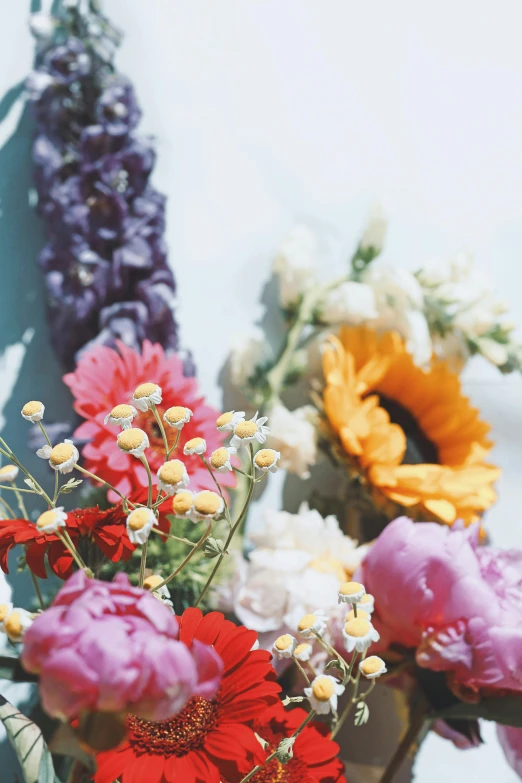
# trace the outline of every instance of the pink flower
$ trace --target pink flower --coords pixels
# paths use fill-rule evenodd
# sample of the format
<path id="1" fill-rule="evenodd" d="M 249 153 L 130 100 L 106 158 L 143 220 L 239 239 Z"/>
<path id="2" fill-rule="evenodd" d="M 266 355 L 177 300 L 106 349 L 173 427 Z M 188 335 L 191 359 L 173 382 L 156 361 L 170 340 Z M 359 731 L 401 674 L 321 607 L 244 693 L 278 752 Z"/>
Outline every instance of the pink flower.
<path id="1" fill-rule="evenodd" d="M 394 644 L 417 648 L 416 658 L 419 665 L 433 670 L 451 672 L 454 689 L 464 688 L 475 691 L 508 690 L 522 691 L 522 624 L 522 552 L 509 552 L 478 546 L 476 525 L 465 530 L 454 526 L 450 528 L 432 523 L 414 523 L 404 516 L 392 522 L 379 537 L 367 556 L 358 577 L 374 596 L 376 609 L 373 619 L 381 635 L 381 648 Z"/>
<path id="2" fill-rule="evenodd" d="M 499 741 L 506 756 L 507 761 L 522 780 L 522 729 L 514 727 L 502 725 L 497 725 L 497 733 Z"/>
<path id="3" fill-rule="evenodd" d="M 161 417 L 166 409 L 173 406 L 186 406 L 194 413 L 182 429 L 177 448 L 171 453 L 171 459 L 182 458 L 190 475 L 190 490 L 214 489 L 213 481 L 199 456 L 183 456 L 183 445 L 193 437 L 200 436 L 206 440 L 209 454 L 221 446 L 227 433 L 216 431 L 216 420 L 220 413 L 205 403 L 199 391 L 197 379 L 184 377 L 182 360 L 176 354 L 166 355 L 161 345 L 144 341 L 141 355 L 121 342 L 117 343 L 118 351 L 104 346 L 98 346 L 83 354 L 75 371 L 64 376 L 65 383 L 70 387 L 75 399 L 75 409 L 86 421 L 74 433 L 75 438 L 89 441 L 82 451 L 86 469 L 102 477 L 127 496 L 148 486 L 147 472 L 138 458 L 124 453 L 117 446 L 118 427 L 104 423 L 105 417 L 117 404 L 132 403 L 132 395 L 137 386 L 145 382 L 155 382 L 162 388 L 163 402 L 157 406 Z M 163 441 L 152 411 L 138 413 L 132 424 L 147 433 L 150 445 L 146 452 L 155 483 L 157 482 L 156 472 L 165 460 Z M 235 487 L 235 475 L 230 472 L 219 477 L 223 486 Z M 164 426 L 171 446 L 178 433 L 176 429 Z M 108 497 L 115 503 L 119 498 L 110 492 Z"/>
<path id="4" fill-rule="evenodd" d="M 112 583 L 90 579 L 79 570 L 66 583 L 57 595 L 51 607 L 37 618 L 25 635 L 22 662 L 27 670 L 40 675 L 40 691 L 44 708 L 53 717 L 72 719 L 83 711 L 128 712 L 150 720 L 164 720 L 179 712 L 193 695 L 211 699 L 218 690 L 223 666 L 221 659 L 210 646 L 194 640 L 190 647 L 178 640 L 178 622 L 170 610 L 147 591 L 131 587 L 126 574 L 118 574 Z"/>

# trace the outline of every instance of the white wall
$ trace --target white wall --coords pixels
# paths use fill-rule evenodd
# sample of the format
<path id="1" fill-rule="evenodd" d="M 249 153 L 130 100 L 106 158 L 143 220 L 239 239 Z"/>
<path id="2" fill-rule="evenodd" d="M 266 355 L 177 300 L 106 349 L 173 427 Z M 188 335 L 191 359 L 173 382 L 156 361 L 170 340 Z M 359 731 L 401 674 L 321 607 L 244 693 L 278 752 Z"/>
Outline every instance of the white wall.
<path id="1" fill-rule="evenodd" d="M 144 112 L 143 129 L 157 136 L 159 160 L 154 182 L 168 195 L 168 240 L 179 287 L 179 315 L 184 343 L 193 350 L 204 390 L 219 405 L 218 373 L 234 335 L 247 328 L 260 311 L 258 300 L 277 241 L 297 217 L 312 217 L 335 232 L 349 253 L 374 198 L 381 200 L 391 220 L 386 257 L 412 267 L 464 248 L 475 251 L 478 265 L 489 273 L 500 295 L 511 300 L 513 317 L 522 323 L 522 199 L 521 8 L 519 0 L 440 0 L 436 3 L 335 0 L 106 0 L 105 8 L 127 34 L 118 64 L 135 82 Z M 522 474 L 520 378 L 501 378 L 477 361 L 466 372 L 466 388 L 492 424 L 497 446 L 494 457 L 506 471 L 500 485 L 501 500 L 491 513 L 489 528 L 495 543 L 522 546 L 518 483 Z M 458 780 L 457 769 L 473 767 L 475 781 L 515 781 L 490 736 L 487 747 L 463 754 L 434 737 L 425 743 L 416 770 L 421 783 L 439 780 L 442 770 L 449 780 Z M 2 92 L 28 71 L 32 46 L 24 27 L 26 2 L 2 0 L 3 18 L 0 28 L 0 86 Z M 2 267 L 14 260 L 1 258 Z"/>

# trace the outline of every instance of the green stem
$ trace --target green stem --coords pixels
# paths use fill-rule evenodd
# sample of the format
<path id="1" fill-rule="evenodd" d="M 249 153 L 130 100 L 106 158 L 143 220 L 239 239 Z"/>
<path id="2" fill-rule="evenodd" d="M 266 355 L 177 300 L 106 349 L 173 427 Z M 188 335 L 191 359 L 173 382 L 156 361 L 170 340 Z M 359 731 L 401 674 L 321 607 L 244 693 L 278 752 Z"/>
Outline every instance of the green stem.
<path id="1" fill-rule="evenodd" d="M 304 327 L 309 323 L 317 297 L 317 291 L 312 289 L 304 295 L 301 302 L 294 322 L 292 326 L 288 331 L 284 348 L 276 363 L 268 373 L 266 379 L 270 388 L 272 398 L 279 396 L 285 379 L 288 373 L 293 354 L 298 346 Z"/>
<path id="2" fill-rule="evenodd" d="M 146 456 L 143 454 L 140 459 L 146 470 L 148 479 L 148 495 L 147 504 L 148 508 L 152 508 L 153 485 L 151 472 Z"/>
<path id="3" fill-rule="evenodd" d="M 331 734 L 331 739 L 334 739 L 343 725 L 357 700 L 357 696 L 360 678 L 360 669 L 359 669 L 356 676 L 353 693 L 345 709 L 336 724 Z M 350 676 L 357 654 L 355 650 L 350 666 Z M 347 681 L 349 681 L 349 676 L 347 676 Z"/>
<path id="4" fill-rule="evenodd" d="M 146 539 L 142 547 L 140 566 L 139 579 L 139 587 L 142 588 L 144 583 L 146 566 L 147 553 L 148 543 L 148 539 Z"/>
<path id="5" fill-rule="evenodd" d="M 33 584 L 41 609 L 45 611 L 45 605 L 36 576 L 29 567 L 29 570 Z"/>
<path id="6" fill-rule="evenodd" d="M 168 461 L 169 457 L 169 448 L 168 441 L 163 423 L 160 416 L 156 406 L 154 403 L 151 403 L 151 409 L 155 418 L 161 433 L 164 445 L 165 453 L 165 460 Z"/>
<path id="7" fill-rule="evenodd" d="M 294 662 L 302 675 L 307 683 L 308 686 L 310 686 L 310 680 L 299 660 L 297 659 L 295 655 L 292 656 Z"/>
<path id="8" fill-rule="evenodd" d="M 40 494 L 46 501 L 51 508 L 54 507 L 52 502 L 49 497 L 38 483 L 17 458 L 11 450 L 3 438 L 0 437 L 0 443 L 2 443 L 7 451 L 0 448 L 0 453 L 7 457 L 12 462 L 32 481 L 37 490 L 36 494 Z"/>
<path id="9" fill-rule="evenodd" d="M 169 459 L 171 454 L 175 451 L 178 445 L 180 438 L 181 434 L 181 430 L 177 430 L 177 431 L 174 442 L 171 448 L 168 450 L 167 455 L 167 460 Z"/>
<path id="10" fill-rule="evenodd" d="M 0 497 L 0 502 L 3 506 L 7 512 L 7 514 L 11 516 L 12 519 L 16 519 L 16 515 L 11 507 L 4 498 Z"/>
<path id="11" fill-rule="evenodd" d="M 28 520 L 29 519 L 27 511 L 21 492 L 19 488 L 15 486 L 15 496 L 16 496 L 19 508 L 24 518 Z"/>
<path id="12" fill-rule="evenodd" d="M 52 448 L 52 443 L 46 431 L 44 426 L 41 421 L 37 421 L 38 425 L 48 445 Z"/>
<path id="13" fill-rule="evenodd" d="M 18 487 L 11 486 L 5 485 L 1 485 L 0 490 L 6 490 L 13 491 L 18 493 L 22 493 L 33 494 L 39 495 L 39 493 L 34 490 L 18 488 Z"/>
<path id="14" fill-rule="evenodd" d="M 89 570 L 86 566 L 67 532 L 60 529 L 56 530 L 56 534 L 64 546 L 70 553 L 79 568 L 87 573 Z"/>
<path id="15" fill-rule="evenodd" d="M 166 585 L 176 577 L 192 558 L 204 543 L 210 534 L 212 526 L 212 520 L 210 520 L 204 534 L 193 547 L 192 551 L 188 554 L 175 571 L 154 589 L 157 590 Z"/>

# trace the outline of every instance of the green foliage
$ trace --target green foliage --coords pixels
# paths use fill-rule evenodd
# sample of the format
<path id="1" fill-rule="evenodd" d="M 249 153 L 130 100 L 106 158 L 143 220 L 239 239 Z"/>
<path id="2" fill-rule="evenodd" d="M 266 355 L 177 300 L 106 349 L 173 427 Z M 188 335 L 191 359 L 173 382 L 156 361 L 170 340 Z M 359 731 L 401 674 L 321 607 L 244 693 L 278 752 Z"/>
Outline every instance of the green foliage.
<path id="1" fill-rule="evenodd" d="M 8 702 L 0 695 L 0 719 L 4 725 L 9 740 L 16 754 L 22 770 L 25 783 L 60 783 L 55 773 L 50 752 L 45 742 L 40 728 Z"/>

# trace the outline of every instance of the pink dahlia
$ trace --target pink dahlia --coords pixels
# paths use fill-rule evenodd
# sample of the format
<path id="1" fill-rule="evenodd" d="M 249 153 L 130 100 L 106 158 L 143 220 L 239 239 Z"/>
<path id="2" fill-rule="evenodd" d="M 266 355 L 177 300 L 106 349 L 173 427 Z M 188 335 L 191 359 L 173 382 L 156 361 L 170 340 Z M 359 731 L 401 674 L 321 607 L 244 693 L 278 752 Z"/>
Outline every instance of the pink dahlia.
<path id="1" fill-rule="evenodd" d="M 83 571 L 77 571 L 58 593 L 51 607 L 37 617 L 25 635 L 22 662 L 27 671 L 38 674 L 43 707 L 53 717 L 70 720 L 85 711 L 97 711 L 134 714 L 149 720 L 164 720 L 176 714 L 196 695 L 211 700 L 218 691 L 223 669 L 222 660 L 210 645 L 196 640 L 190 646 L 179 640 L 179 625 L 171 610 L 146 590 L 131 587 L 126 574 L 118 574 L 111 584 L 88 578 Z"/>
<path id="2" fill-rule="evenodd" d="M 166 355 L 162 346 L 144 341 L 141 354 L 118 341 L 117 350 L 104 346 L 98 346 L 83 354 L 75 371 L 64 376 L 64 381 L 70 388 L 75 398 L 75 410 L 86 420 L 75 432 L 75 438 L 88 441 L 82 452 L 86 469 L 103 478 L 127 496 L 148 486 L 146 471 L 139 459 L 123 453 L 117 446 L 118 429 L 114 425 L 104 424 L 105 417 L 116 405 L 132 402 L 132 395 L 138 385 L 148 382 L 156 383 L 162 388 L 163 402 L 157 406 L 162 418 L 166 408 L 174 406 L 188 407 L 194 414 L 182 429 L 177 448 L 171 453 L 171 459 L 178 458 L 183 460 L 189 473 L 191 490 L 214 489 L 213 482 L 199 456 L 183 456 L 183 446 L 190 439 L 199 436 L 207 441 L 208 454 L 221 446 L 227 433 L 217 431 L 215 422 L 220 413 L 206 403 L 200 393 L 196 379 L 184 376 L 182 360 L 175 354 Z M 146 453 L 156 483 L 156 472 L 166 459 L 160 430 L 152 413 L 149 409 L 145 413 L 139 412 L 132 425 L 143 430 L 148 434 L 150 446 Z M 231 472 L 220 476 L 220 484 L 230 487 L 235 485 L 235 475 Z M 169 445 L 173 444 L 179 431 L 165 425 Z M 109 493 L 110 500 L 117 501 L 118 497 Z"/>

